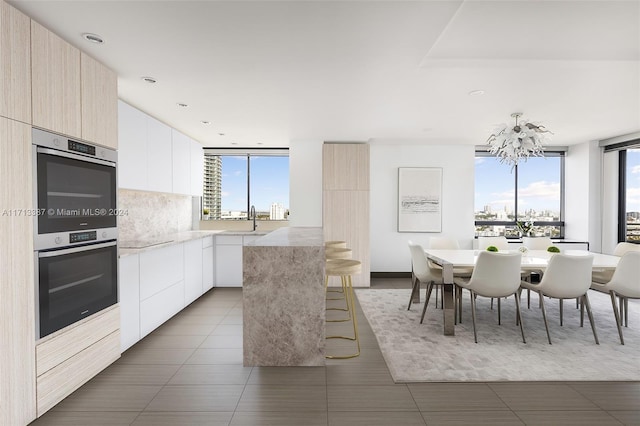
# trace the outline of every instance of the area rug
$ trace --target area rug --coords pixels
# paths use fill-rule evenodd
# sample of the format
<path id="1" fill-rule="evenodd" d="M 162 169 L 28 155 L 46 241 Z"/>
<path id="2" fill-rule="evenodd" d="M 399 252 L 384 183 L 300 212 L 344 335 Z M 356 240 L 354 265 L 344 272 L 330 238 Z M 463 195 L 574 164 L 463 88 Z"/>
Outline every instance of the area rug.
<path id="1" fill-rule="evenodd" d="M 435 307 L 433 295 L 423 324 L 419 323 L 423 304 L 415 304 L 407 311 L 410 290 L 388 289 L 357 289 L 356 294 L 361 306 L 374 332 L 392 376 L 395 382 L 524 381 L 640 381 L 640 302 L 629 300 L 629 327 L 623 329 L 626 345 L 620 345 L 609 295 L 593 292 L 589 293 L 600 344 L 596 346 L 586 312 L 584 327 L 580 327 L 579 311 L 572 300 L 564 301 L 564 326 L 559 325 L 559 305 L 557 300 L 545 299 L 545 305 L 553 345 L 548 344 L 537 296 L 532 293 L 531 308 L 526 308 L 526 297 L 523 291 L 523 321 L 527 343 L 523 345 L 519 328 L 515 323 L 515 302 L 513 298 L 502 301 L 502 325 L 497 325 L 497 309 L 490 310 L 490 299 L 477 297 L 478 344 L 474 343 L 469 294 L 466 290 L 463 294 L 463 322 L 455 326 L 455 336 L 443 336 L 443 311 Z"/>

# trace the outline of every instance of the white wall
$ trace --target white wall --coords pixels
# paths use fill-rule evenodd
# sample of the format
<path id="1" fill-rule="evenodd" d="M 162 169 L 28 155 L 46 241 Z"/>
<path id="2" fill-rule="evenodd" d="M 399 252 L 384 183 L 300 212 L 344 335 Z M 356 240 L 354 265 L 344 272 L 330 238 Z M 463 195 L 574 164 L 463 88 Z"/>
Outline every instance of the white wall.
<path id="1" fill-rule="evenodd" d="M 602 200 L 602 253 L 611 254 L 618 242 L 618 181 L 619 159 L 619 153 L 615 151 L 606 153 L 603 157 L 602 178 L 602 191 L 603 195 Z"/>
<path id="2" fill-rule="evenodd" d="M 570 146 L 565 159 L 565 238 L 571 240 L 588 241 L 590 250 L 595 251 L 600 251 L 602 246 L 601 230 L 601 149 L 596 141 Z"/>
<path id="3" fill-rule="evenodd" d="M 429 237 L 439 235 L 458 239 L 463 248 L 471 248 L 474 235 L 474 166 L 475 150 L 474 146 L 416 145 L 384 145 L 373 143 L 371 147 L 370 169 L 371 173 L 370 187 L 371 205 L 370 211 L 371 227 L 371 272 L 408 272 L 412 269 L 407 243 L 409 239 L 428 246 Z M 398 167 L 439 167 L 443 168 L 442 233 L 397 233 Z"/>
<path id="4" fill-rule="evenodd" d="M 322 227 L 322 149 L 323 141 L 313 140 L 291 140 L 289 150 L 290 172 L 290 211 L 289 222 L 290 226 L 305 227 Z"/>

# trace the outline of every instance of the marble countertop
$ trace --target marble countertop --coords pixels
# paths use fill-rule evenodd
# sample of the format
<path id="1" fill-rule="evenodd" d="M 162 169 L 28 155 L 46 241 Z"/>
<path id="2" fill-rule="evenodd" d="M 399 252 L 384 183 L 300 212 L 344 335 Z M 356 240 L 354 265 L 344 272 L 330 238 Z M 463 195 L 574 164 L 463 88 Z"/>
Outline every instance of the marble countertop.
<path id="1" fill-rule="evenodd" d="M 150 250 L 194 240 L 216 235 L 236 235 L 240 236 L 249 235 L 266 235 L 268 231 L 235 231 L 213 230 L 196 230 L 170 234 L 146 239 L 132 240 L 120 239 L 118 242 L 118 257 L 137 254 Z"/>
<path id="2" fill-rule="evenodd" d="M 296 246 L 305 247 L 324 246 L 324 239 L 322 227 L 286 227 L 275 230 L 256 240 L 245 244 L 248 246 L 260 246 L 283 247 Z"/>

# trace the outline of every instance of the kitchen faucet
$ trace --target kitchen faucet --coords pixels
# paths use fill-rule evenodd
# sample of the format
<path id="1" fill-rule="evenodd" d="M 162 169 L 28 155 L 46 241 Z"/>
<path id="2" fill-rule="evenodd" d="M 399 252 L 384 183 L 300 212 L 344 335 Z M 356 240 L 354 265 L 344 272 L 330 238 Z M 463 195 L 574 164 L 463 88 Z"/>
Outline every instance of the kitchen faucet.
<path id="1" fill-rule="evenodd" d="M 253 204 L 250 209 L 250 216 L 252 217 L 253 221 L 253 231 L 255 231 L 257 227 L 256 220 L 256 214 L 255 207 Z"/>

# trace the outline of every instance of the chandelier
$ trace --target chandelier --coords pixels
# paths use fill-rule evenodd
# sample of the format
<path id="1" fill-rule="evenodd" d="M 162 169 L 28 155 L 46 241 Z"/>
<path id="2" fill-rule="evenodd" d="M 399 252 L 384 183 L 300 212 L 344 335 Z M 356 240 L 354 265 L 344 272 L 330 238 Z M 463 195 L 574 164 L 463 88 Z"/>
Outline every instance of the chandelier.
<path id="1" fill-rule="evenodd" d="M 518 124 L 518 120 L 522 115 L 522 113 L 514 113 L 510 115 L 515 119 L 515 126 L 502 125 L 488 138 L 487 142 L 490 148 L 490 153 L 496 155 L 501 163 L 506 163 L 514 167 L 523 159 L 526 161 L 530 156 L 543 157 L 543 147 L 547 138 L 547 134 L 554 134 L 543 126 L 523 119 Z"/>

